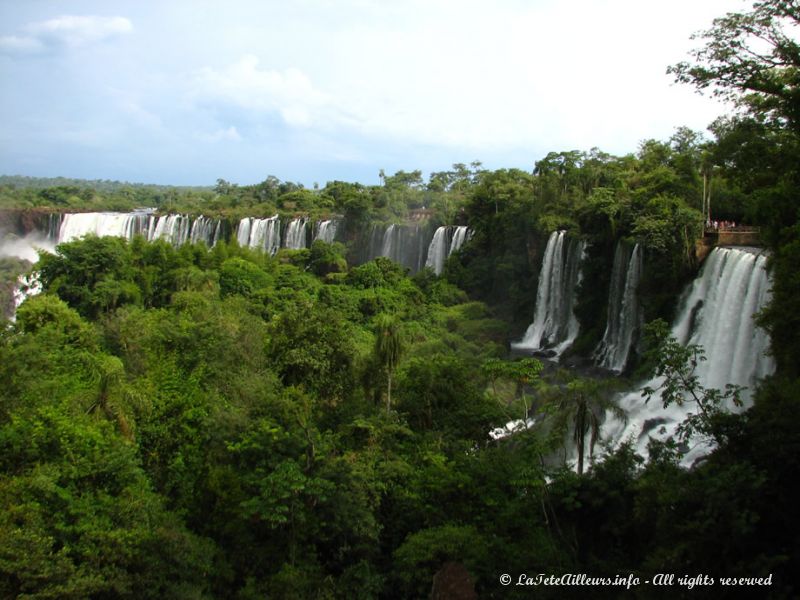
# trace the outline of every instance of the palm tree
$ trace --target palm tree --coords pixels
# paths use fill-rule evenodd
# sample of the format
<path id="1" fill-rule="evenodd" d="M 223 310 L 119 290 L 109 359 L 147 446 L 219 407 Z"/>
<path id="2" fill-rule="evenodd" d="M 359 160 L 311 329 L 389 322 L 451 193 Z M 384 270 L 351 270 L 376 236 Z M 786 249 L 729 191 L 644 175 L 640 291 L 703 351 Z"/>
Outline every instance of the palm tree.
<path id="1" fill-rule="evenodd" d="M 579 475 L 583 474 L 586 445 L 586 438 L 589 437 L 589 457 L 593 457 L 594 448 L 598 440 L 602 418 L 607 411 L 622 419 L 626 418 L 624 410 L 617 405 L 611 396 L 613 383 L 606 381 L 579 378 L 570 380 L 555 398 L 552 404 L 557 422 L 557 430 L 562 432 L 571 427 L 572 431 L 572 439 L 576 446 L 578 456 L 577 463 L 577 471 Z"/>
<path id="2" fill-rule="evenodd" d="M 118 357 L 102 354 L 85 356 L 87 370 L 89 374 L 90 388 L 76 398 L 86 414 L 93 414 L 116 423 L 122 436 L 129 441 L 134 441 L 133 415 L 141 400 L 139 394 L 126 384 L 123 363 Z"/>
<path id="3" fill-rule="evenodd" d="M 387 377 L 387 411 L 391 409 L 391 401 L 392 377 L 403 350 L 403 343 L 401 334 L 399 321 L 396 317 L 385 314 L 377 316 L 375 331 L 376 335 L 375 354 L 379 363 L 386 373 Z"/>

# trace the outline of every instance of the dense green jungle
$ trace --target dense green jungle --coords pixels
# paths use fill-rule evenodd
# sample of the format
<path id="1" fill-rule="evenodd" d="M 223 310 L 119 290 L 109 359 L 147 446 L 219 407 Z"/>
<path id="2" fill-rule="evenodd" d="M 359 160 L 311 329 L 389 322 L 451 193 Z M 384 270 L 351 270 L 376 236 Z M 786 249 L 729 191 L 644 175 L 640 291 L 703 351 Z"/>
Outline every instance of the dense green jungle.
<path id="1" fill-rule="evenodd" d="M 255 186 L 219 181 L 211 188 L 188 188 L 60 179 L 0 177 L 0 226 L 23 235 L 63 212 L 155 210 L 160 214 L 206 215 L 232 225 L 243 217 L 294 216 L 342 219 L 341 241 L 269 254 L 242 247 L 231 234 L 213 246 L 94 236 L 61 244 L 36 264 L 43 293 L 27 298 L 0 334 L 0 598 L 527 598 L 796 598 L 800 592 L 800 518 L 797 507 L 800 450 L 800 176 L 800 48 L 781 28 L 800 21 L 799 3 L 771 1 L 715 21 L 690 62 L 669 67 L 676 80 L 723 95 L 738 109 L 710 125 L 711 138 L 682 127 L 666 141 L 645 140 L 633 154 L 614 157 L 598 149 L 549 153 L 528 171 L 461 164 L 423 179 L 421 171 L 381 172 L 380 186 L 334 181 L 312 189 L 271 176 Z M 756 319 L 769 334 L 776 372 L 761 382 L 745 412 L 724 409 L 737 390 L 704 389 L 692 374 L 703 349 L 681 347 L 666 334 L 681 292 L 700 269 L 695 241 L 703 237 L 709 202 L 713 219 L 757 226 L 768 255 L 773 298 Z M 545 242 L 554 230 L 565 230 L 588 244 L 575 312 L 581 331 L 559 368 L 538 358 L 508 352 L 532 319 Z M 601 420 L 619 391 L 655 371 L 667 377 L 664 402 L 695 402 L 700 410 L 681 432 L 713 441 L 714 451 L 688 469 L 680 465 L 681 438 L 652 442 L 645 458 L 628 442 L 607 448 L 597 438 Z M 621 239 L 642 245 L 645 259 L 639 292 L 648 331 L 623 377 L 590 377 L 582 367 L 604 334 L 613 248 Z M 426 268 L 414 273 L 387 258 L 357 261 L 368 227 L 418 219 L 429 225 L 468 225 L 473 236 L 448 258 L 441 276 Z M 517 586 L 520 575 L 654 578 L 659 573 L 676 576 L 670 585 Z M 0 292 L 7 307 L 19 274 L 33 267 L 21 259 L 2 258 Z M 488 434 L 499 425 L 536 414 L 536 425 L 498 440 Z M 592 446 L 595 459 L 577 468 L 562 457 L 574 444 Z M 741 40 L 755 33 L 772 44 L 765 55 L 745 54 Z M 722 585 L 721 578 L 768 578 L 769 584 Z M 446 595 L 447 576 L 461 584 L 461 596 Z M 715 578 L 715 585 L 678 583 L 699 575 Z"/>

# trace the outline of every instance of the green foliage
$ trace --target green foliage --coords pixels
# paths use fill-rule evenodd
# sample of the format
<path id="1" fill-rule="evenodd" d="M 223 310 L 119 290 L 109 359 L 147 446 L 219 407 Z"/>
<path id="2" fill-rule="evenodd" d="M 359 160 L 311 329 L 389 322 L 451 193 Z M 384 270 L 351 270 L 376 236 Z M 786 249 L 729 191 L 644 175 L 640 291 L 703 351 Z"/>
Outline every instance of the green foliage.
<path id="1" fill-rule="evenodd" d="M 354 386 L 353 359 L 354 351 L 347 324 L 334 311 L 314 308 L 310 305 L 299 304 L 285 310 L 273 319 L 269 325 L 266 351 L 273 367 L 286 385 L 302 385 L 317 396 L 335 403 L 347 397 Z"/>
<path id="2" fill-rule="evenodd" d="M 794 1 L 773 0 L 755 3 L 749 12 L 732 12 L 714 20 L 712 27 L 696 36 L 705 41 L 705 45 L 692 53 L 696 63 L 681 62 L 667 70 L 675 75 L 677 81 L 691 84 L 701 90 L 710 88 L 714 94 L 736 102 L 739 106 L 762 118 L 797 129 L 800 117 L 797 101 L 798 71 L 800 67 L 800 49 L 790 33 L 800 17 L 800 10 Z"/>
<path id="3" fill-rule="evenodd" d="M 486 541 L 482 537 L 473 527 L 448 525 L 441 527 L 425 529 L 411 535 L 397 551 L 395 555 L 403 583 L 402 593 L 407 597 L 423 597 L 428 592 L 433 576 L 440 566 L 449 561 L 463 562 L 468 569 L 473 571 L 485 563 L 488 557 Z"/>
<path id="4" fill-rule="evenodd" d="M 298 211 L 307 211 L 316 207 L 319 202 L 317 194 L 311 191 L 302 189 L 286 193 L 278 197 L 277 202 L 278 208 L 287 210 Z"/>
<path id="5" fill-rule="evenodd" d="M 317 276 L 322 277 L 335 273 L 343 273 L 347 271 L 347 263 L 345 257 L 345 248 L 342 244 L 338 243 L 329 244 L 320 240 L 316 240 L 312 244 L 308 262 L 309 269 Z"/>
<path id="6" fill-rule="evenodd" d="M 88 237 L 84 244 L 74 242 L 60 245 L 55 255 L 47 254 L 42 257 L 39 264 L 41 281 L 44 287 L 55 292 L 84 316 L 94 317 L 107 309 L 114 308 L 117 304 L 141 301 L 135 286 L 129 286 L 134 276 L 131 261 L 130 249 L 125 241 L 119 238 L 105 237 Z"/>
<path id="7" fill-rule="evenodd" d="M 437 356 L 431 359 L 412 358 L 405 362 L 398 376 L 398 409 L 415 431 L 437 431 L 443 436 L 455 440 L 474 440 L 478 442 L 486 440 L 490 428 L 504 418 L 498 402 L 481 394 L 482 380 L 476 378 L 468 363 L 455 357 Z"/>
<path id="8" fill-rule="evenodd" d="M 643 396 L 649 401 L 658 390 L 665 409 L 674 403 L 679 406 L 687 402 L 694 402 L 700 412 L 690 414 L 678 427 L 678 435 L 684 442 L 696 435 L 711 438 L 717 443 L 724 442 L 725 433 L 719 429 L 718 425 L 726 411 L 725 406 L 729 403 L 738 407 L 742 407 L 741 394 L 743 387 L 728 384 L 724 392 L 716 389 L 706 389 L 700 383 L 695 371 L 699 362 L 706 360 L 704 350 L 696 345 L 683 346 L 669 334 L 668 325 L 663 321 L 657 320 L 646 325 L 647 343 L 650 349 L 648 358 L 655 363 L 655 375 L 664 379 L 657 390 L 647 387 L 643 390 Z"/>
<path id="9" fill-rule="evenodd" d="M 468 298 L 466 294 L 456 286 L 442 278 L 436 276 L 432 270 L 426 268 L 416 274 L 413 279 L 415 283 L 425 294 L 428 300 L 434 303 L 449 306 L 461 304 L 467 302 Z"/>
<path id="10" fill-rule="evenodd" d="M 16 320 L 17 327 L 22 331 L 28 333 L 35 333 L 44 329 L 51 329 L 56 330 L 70 342 L 82 345 L 93 345 L 93 331 L 77 312 L 69 307 L 64 301 L 53 295 L 47 294 L 41 294 L 28 299 L 17 311 Z"/>
<path id="11" fill-rule="evenodd" d="M 237 294 L 248 297 L 252 296 L 256 291 L 268 287 L 273 281 L 269 275 L 256 265 L 251 262 L 238 257 L 227 259 L 221 266 L 219 278 L 220 284 L 220 292 L 222 296 Z"/>
<path id="12" fill-rule="evenodd" d="M 19 277 L 29 271 L 31 264 L 26 260 L 20 259 L 13 257 L 0 256 L 0 318 L 9 318 L 14 314 L 15 304 L 14 291 L 17 286 Z"/>
<path id="13" fill-rule="evenodd" d="M 155 598 L 182 593 L 205 598 L 208 590 L 204 576 L 211 564 L 211 545 L 188 532 L 174 515 L 166 511 L 159 496 L 151 491 L 137 463 L 134 450 L 106 428 L 61 414 L 57 409 L 46 407 L 25 418 L 14 419 L 0 428 L 0 446 L 3 458 L 3 474 L 0 478 L 0 588 L 6 597 L 51 598 L 82 598 L 109 595 L 124 598 Z"/>
<path id="14" fill-rule="evenodd" d="M 591 462 L 593 459 L 595 446 L 599 440 L 601 423 L 608 412 L 620 419 L 626 419 L 624 411 L 618 406 L 612 397 L 613 385 L 601 380 L 570 377 L 563 388 L 551 390 L 552 397 L 547 400 L 544 410 L 553 420 L 551 435 L 556 443 L 564 444 L 566 435 L 571 433 L 570 438 L 577 452 L 576 468 L 578 475 L 583 474 L 588 435 L 588 455 Z"/>
<path id="15" fill-rule="evenodd" d="M 446 267 L 446 274 L 449 279 L 467 291 L 471 296 L 495 304 L 502 315 L 515 319 L 532 313 L 532 301 L 535 294 L 535 267 L 531 264 L 529 248 L 534 244 L 534 229 L 537 212 L 534 200 L 534 179 L 527 173 L 515 169 L 481 173 L 476 184 L 470 189 L 465 211 L 474 235 L 456 260 L 463 266 L 459 268 L 451 258 Z"/>
<path id="16" fill-rule="evenodd" d="M 404 349 L 404 342 L 400 324 L 396 317 L 386 314 L 380 314 L 375 321 L 375 358 L 385 374 L 387 381 L 387 393 L 386 406 L 388 412 L 391 408 L 392 379 L 396 368 Z"/>

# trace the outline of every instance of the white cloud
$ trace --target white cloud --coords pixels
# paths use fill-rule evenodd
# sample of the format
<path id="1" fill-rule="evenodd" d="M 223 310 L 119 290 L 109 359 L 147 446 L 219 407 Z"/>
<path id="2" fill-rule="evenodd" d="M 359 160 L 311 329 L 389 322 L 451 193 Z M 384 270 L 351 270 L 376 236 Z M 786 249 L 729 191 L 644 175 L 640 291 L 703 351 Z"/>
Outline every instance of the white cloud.
<path id="1" fill-rule="evenodd" d="M 235 126 L 231 126 L 227 128 L 222 128 L 210 133 L 198 133 L 195 138 L 205 141 L 214 143 L 228 141 L 238 142 L 242 140 L 242 137 Z"/>
<path id="2" fill-rule="evenodd" d="M 496 152 L 524 154 L 531 149 L 588 149 L 595 145 L 612 152 L 633 151 L 641 138 L 668 136 L 678 124 L 701 128 L 725 109 L 711 99 L 698 97 L 688 86 L 672 86 L 665 67 L 686 57 L 686 50 L 696 44 L 688 36 L 722 12 L 719 5 L 732 0 L 714 0 L 695 8 L 690 0 L 676 0 L 673 4 L 657 6 L 635 0 L 588 0 L 577 3 L 508 0 L 489 4 L 475 0 L 462 0 L 457 3 L 444 0 L 411 1 L 402 4 L 367 2 L 367 8 L 328 27 L 323 14 L 304 38 L 303 55 L 294 54 L 295 61 L 338 110 L 334 123 L 373 139 L 405 148 L 440 147 L 459 155 L 486 156 Z M 292 44 L 292 39 L 281 39 L 284 46 Z"/>
<path id="3" fill-rule="evenodd" d="M 0 36 L 0 52 L 19 55 L 40 54 L 60 48 L 76 48 L 86 46 L 129 33 L 134 29 L 130 20 L 124 17 L 80 16 L 66 15 L 47 20 L 28 24 L 19 35 Z"/>
<path id="4" fill-rule="evenodd" d="M 0 52 L 8 54 L 35 54 L 45 51 L 45 45 L 39 40 L 30 36 L 13 36 L 0 36 Z"/>
<path id="5" fill-rule="evenodd" d="M 308 77 L 300 70 L 292 68 L 281 70 L 259 68 L 259 59 L 252 55 L 246 55 L 222 71 L 207 67 L 201 70 L 195 75 L 193 95 L 202 102 L 219 103 L 255 112 L 273 112 L 279 114 L 286 124 L 297 127 L 305 127 L 322 123 L 333 108 L 330 97 L 315 88 Z"/>
<path id="6" fill-rule="evenodd" d="M 119 108 L 122 113 L 128 116 L 133 126 L 142 127 L 152 130 L 159 130 L 163 129 L 163 124 L 160 117 L 152 112 L 143 107 L 140 103 L 132 100 L 124 100 L 119 103 Z"/>

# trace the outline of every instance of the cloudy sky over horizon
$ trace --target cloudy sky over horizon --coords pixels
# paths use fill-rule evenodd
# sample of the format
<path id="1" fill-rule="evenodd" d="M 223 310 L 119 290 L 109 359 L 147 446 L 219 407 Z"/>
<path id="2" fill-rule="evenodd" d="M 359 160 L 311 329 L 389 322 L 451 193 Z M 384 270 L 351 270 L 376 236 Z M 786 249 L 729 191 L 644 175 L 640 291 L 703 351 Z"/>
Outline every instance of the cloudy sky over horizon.
<path id="1" fill-rule="evenodd" d="M 249 185 L 272 175 L 308 185 L 338 179 L 377 184 L 379 170 L 445 170 L 453 163 L 480 160 L 489 168 L 516 167 L 528 170 L 549 151 L 598 148 L 613 154 L 633 153 L 644 138 L 667 139 L 678 125 L 701 130 L 727 109 L 714 99 L 673 83 L 665 67 L 687 58 L 692 33 L 709 26 L 714 17 L 749 6 L 738 0 L 675 0 L 666 4 L 635 0 L 497 0 L 491 3 L 472 0 L 297 0 L 290 2 L 243 0 L 102 1 L 32 0 L 25 3 L 0 0 L 0 174 L 112 179 L 159 183 L 209 185 L 219 178 Z"/>

